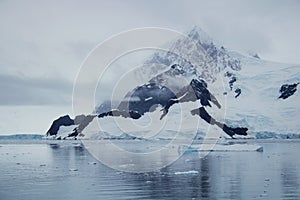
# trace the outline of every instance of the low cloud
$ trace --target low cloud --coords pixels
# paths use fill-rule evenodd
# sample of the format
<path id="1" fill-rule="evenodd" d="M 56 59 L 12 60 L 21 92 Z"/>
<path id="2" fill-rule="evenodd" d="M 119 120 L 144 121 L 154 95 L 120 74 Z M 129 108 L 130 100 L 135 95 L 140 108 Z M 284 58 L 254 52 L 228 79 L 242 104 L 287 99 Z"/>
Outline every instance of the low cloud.
<path id="1" fill-rule="evenodd" d="M 26 78 L 10 75 L 0 75 L 0 89 L 1 93 L 0 98 L 0 105 L 56 105 L 71 104 L 72 88 L 72 83 L 59 79 Z"/>

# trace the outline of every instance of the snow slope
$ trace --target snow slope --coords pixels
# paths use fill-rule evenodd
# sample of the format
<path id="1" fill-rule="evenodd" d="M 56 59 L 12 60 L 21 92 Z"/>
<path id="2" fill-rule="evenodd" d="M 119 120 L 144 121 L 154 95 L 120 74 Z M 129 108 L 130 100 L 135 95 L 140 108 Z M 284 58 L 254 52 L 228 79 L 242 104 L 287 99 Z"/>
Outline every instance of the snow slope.
<path id="1" fill-rule="evenodd" d="M 300 82 L 300 65 L 296 66 L 265 61 L 249 57 L 245 57 L 239 56 L 242 66 L 242 70 L 235 72 L 238 79 L 235 86 L 241 88 L 242 92 L 238 98 L 234 98 L 231 94 L 227 96 L 226 113 L 226 121 L 233 125 L 236 124 L 247 126 L 252 133 L 265 132 L 270 132 L 283 134 L 296 133 L 300 133 L 300 125 L 299 121 L 300 113 L 300 96 L 298 91 L 293 95 L 286 99 L 279 99 L 280 94 L 279 92 L 280 86 L 287 83 L 290 84 Z"/>

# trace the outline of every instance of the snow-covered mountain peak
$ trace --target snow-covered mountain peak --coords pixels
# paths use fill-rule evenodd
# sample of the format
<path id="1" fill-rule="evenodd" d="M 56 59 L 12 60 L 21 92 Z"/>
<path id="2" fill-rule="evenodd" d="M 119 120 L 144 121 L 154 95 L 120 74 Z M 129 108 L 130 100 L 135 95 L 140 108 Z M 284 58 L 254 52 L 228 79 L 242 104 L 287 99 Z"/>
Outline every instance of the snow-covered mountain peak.
<path id="1" fill-rule="evenodd" d="M 201 105 L 207 105 L 207 112 L 218 118 L 218 120 L 234 127 L 245 127 L 249 129 L 249 135 L 264 133 L 281 134 L 298 134 L 300 130 L 300 126 L 297 120 L 300 118 L 299 101 L 300 95 L 298 89 L 300 78 L 299 66 L 276 63 L 260 59 L 256 56 L 244 55 L 234 51 L 229 51 L 225 47 L 215 44 L 213 40 L 203 31 L 199 27 L 194 27 L 186 36 L 181 37 L 169 44 L 169 50 L 156 52 L 150 57 L 145 62 L 133 75 L 141 81 L 135 88 L 125 89 L 128 92 L 122 101 L 116 104 L 112 102 L 104 103 L 97 108 L 95 113 L 107 112 L 105 116 L 112 116 L 114 113 L 109 111 L 116 108 L 120 111 L 117 116 L 125 116 L 127 119 L 132 113 L 125 115 L 123 110 L 135 111 L 139 113 L 142 121 L 155 110 L 159 116 L 161 108 L 169 104 L 169 100 L 179 96 L 178 94 L 186 94 L 187 89 L 192 88 L 195 95 L 199 97 Z M 172 107 L 168 116 L 170 121 L 176 124 L 176 114 L 180 113 L 177 109 L 176 113 Z M 220 102 L 220 105 L 210 107 L 204 100 L 200 100 L 203 95 L 214 102 Z M 190 111 L 182 109 L 186 113 L 185 117 L 188 121 L 191 117 Z M 202 124 L 204 128 L 197 131 L 205 133 L 205 125 Z M 102 115 L 100 120 L 107 120 L 109 119 L 102 119 Z M 210 93 L 205 93 L 206 89 Z M 225 117 L 222 113 L 226 113 Z"/>
<path id="2" fill-rule="evenodd" d="M 212 82 L 216 81 L 217 77 L 222 70 L 227 69 L 232 71 L 236 71 L 241 69 L 241 62 L 237 59 L 231 56 L 227 50 L 222 46 L 220 47 L 214 43 L 212 39 L 201 29 L 198 27 L 194 27 L 191 31 L 187 33 L 185 37 L 181 37 L 174 41 L 167 52 L 158 52 L 156 53 L 146 61 L 147 66 L 152 65 L 152 71 L 149 72 L 149 77 L 152 77 L 162 69 L 155 66 L 160 65 L 165 65 L 166 68 L 171 66 L 175 64 L 181 66 L 185 74 L 189 75 L 197 73 L 200 79 L 201 78 L 208 82 Z"/>

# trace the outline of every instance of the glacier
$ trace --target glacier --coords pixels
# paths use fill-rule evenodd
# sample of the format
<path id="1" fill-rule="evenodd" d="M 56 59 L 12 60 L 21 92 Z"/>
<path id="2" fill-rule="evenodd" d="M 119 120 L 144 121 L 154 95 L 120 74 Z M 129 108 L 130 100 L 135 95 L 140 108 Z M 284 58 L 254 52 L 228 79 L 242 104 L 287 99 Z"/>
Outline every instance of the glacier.
<path id="1" fill-rule="evenodd" d="M 300 81 L 300 66 L 271 62 L 250 57 L 244 57 L 240 55 L 238 57 L 241 61 L 242 65 L 242 69 L 236 73 L 238 80 L 236 84 L 237 87 L 241 88 L 242 94 L 237 99 L 230 95 L 227 96 L 226 115 L 231 121 L 226 121 L 230 124 L 242 124 L 248 127 L 250 131 L 254 133 L 271 132 L 279 134 L 296 134 L 300 133 L 300 125 L 298 121 L 300 114 L 299 102 L 300 102 L 299 92 L 286 99 L 278 99 L 280 87 L 284 84 L 292 84 Z M 236 52 L 234 55 L 237 56 Z"/>

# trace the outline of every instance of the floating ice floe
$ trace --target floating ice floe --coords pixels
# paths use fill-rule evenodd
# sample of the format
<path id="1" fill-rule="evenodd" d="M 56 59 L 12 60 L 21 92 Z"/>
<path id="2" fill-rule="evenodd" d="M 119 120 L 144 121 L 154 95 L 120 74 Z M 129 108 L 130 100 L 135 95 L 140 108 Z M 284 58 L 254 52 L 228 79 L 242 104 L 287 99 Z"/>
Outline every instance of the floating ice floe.
<path id="1" fill-rule="evenodd" d="M 263 152 L 263 147 L 259 145 L 253 144 L 202 144 L 198 145 L 192 145 L 185 151 L 190 152 L 202 152 L 206 151 L 219 152 L 256 152 Z"/>
<path id="2" fill-rule="evenodd" d="M 188 171 L 180 171 L 173 173 L 176 175 L 180 175 L 193 174 L 198 174 L 199 172 L 195 170 L 190 170 Z"/>

